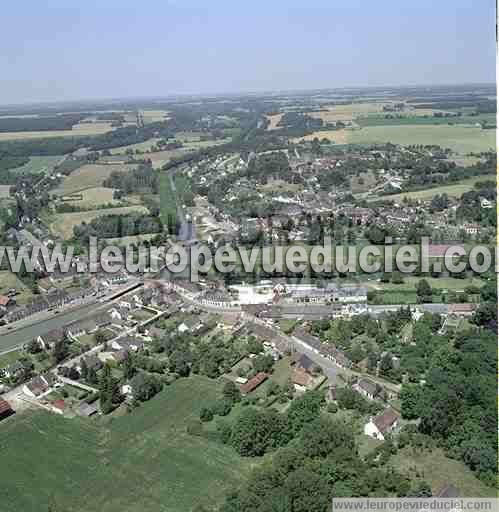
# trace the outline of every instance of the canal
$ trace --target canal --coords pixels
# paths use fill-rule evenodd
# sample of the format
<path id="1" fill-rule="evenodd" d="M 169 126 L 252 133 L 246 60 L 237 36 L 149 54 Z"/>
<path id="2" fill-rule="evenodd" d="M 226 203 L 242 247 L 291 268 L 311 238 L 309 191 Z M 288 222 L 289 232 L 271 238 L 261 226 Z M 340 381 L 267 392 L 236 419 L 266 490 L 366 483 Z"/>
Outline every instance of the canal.
<path id="1" fill-rule="evenodd" d="M 82 306 L 71 310 L 67 312 L 45 318 L 26 326 L 19 328 L 14 331 L 10 332 L 4 327 L 1 328 L 0 341 L 0 353 L 17 347 L 40 335 L 44 334 L 56 328 L 60 328 L 69 323 L 84 318 L 104 305 L 96 302 L 91 304 Z"/>

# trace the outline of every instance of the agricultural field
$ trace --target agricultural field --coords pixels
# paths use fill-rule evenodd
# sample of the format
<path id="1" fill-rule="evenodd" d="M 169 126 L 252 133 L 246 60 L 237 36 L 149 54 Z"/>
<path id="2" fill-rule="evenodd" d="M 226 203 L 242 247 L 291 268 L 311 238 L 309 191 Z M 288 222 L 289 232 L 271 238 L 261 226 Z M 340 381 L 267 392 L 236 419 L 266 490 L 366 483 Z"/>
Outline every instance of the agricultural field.
<path id="1" fill-rule="evenodd" d="M 158 122 L 165 121 L 169 119 L 169 112 L 165 110 L 143 110 L 142 113 L 144 124 L 148 124 Z"/>
<path id="2" fill-rule="evenodd" d="M 325 106 L 321 112 L 308 112 L 307 115 L 316 118 L 322 119 L 324 123 L 339 121 L 351 121 L 360 116 L 366 116 L 373 113 L 379 113 L 383 111 L 383 106 L 389 102 L 383 101 L 385 102 L 375 102 L 355 103 L 340 105 Z"/>
<path id="3" fill-rule="evenodd" d="M 10 196 L 11 185 L 0 185 L 0 199 L 8 199 Z"/>
<path id="4" fill-rule="evenodd" d="M 413 477 L 419 474 L 429 483 L 434 493 L 450 482 L 460 490 L 461 496 L 478 497 L 496 497 L 496 492 L 493 488 L 485 486 L 481 481 L 476 478 L 473 474 L 462 462 L 445 457 L 444 453 L 439 448 L 432 451 L 405 448 L 392 457 L 391 461 L 395 468 L 406 473 Z"/>
<path id="5" fill-rule="evenodd" d="M 495 175 L 485 175 L 467 179 L 455 183 L 426 189 L 417 191 L 410 191 L 392 195 L 386 195 L 376 198 L 376 200 L 383 199 L 398 202 L 396 201 L 401 201 L 406 197 L 411 199 L 428 200 L 436 195 L 445 193 L 450 197 L 460 198 L 463 193 L 473 190 L 476 183 L 487 181 L 495 180 Z"/>
<path id="6" fill-rule="evenodd" d="M 70 130 L 31 131 L 17 132 L 6 132 L 0 133 L 0 142 L 15 140 L 25 140 L 41 138 L 66 137 L 72 137 L 98 135 L 106 133 L 113 130 L 110 123 L 79 123 Z"/>
<path id="7" fill-rule="evenodd" d="M 73 206 L 79 206 L 83 208 L 91 208 L 98 209 L 110 204 L 115 205 L 129 206 L 142 204 L 141 198 L 137 195 L 132 195 L 124 197 L 121 199 L 113 199 L 114 188 L 100 187 L 96 187 L 92 188 L 88 188 L 72 195 L 66 196 L 69 198 L 75 198 L 64 202 Z M 82 199 L 75 199 L 80 195 Z"/>
<path id="8" fill-rule="evenodd" d="M 169 150 L 156 152 L 146 154 L 147 158 L 151 160 L 153 168 L 160 168 L 174 158 L 176 158 L 185 154 L 185 150 L 181 149 L 175 150 Z"/>
<path id="9" fill-rule="evenodd" d="M 279 129 L 278 123 L 279 123 L 283 115 L 284 114 L 273 114 L 275 115 L 270 115 L 265 117 L 269 120 L 269 124 L 267 128 L 268 131 Z"/>
<path id="10" fill-rule="evenodd" d="M 177 132 L 176 131 L 174 140 L 182 143 L 195 142 L 200 141 L 201 137 L 206 134 L 200 131 L 184 131 L 182 132 Z"/>
<path id="11" fill-rule="evenodd" d="M 103 205 L 114 204 L 118 204 L 122 201 L 113 199 L 114 188 L 96 187 L 87 189 L 75 194 L 76 197 L 81 194 L 82 200 L 77 200 L 65 201 L 65 203 L 80 207 L 87 208 L 97 207 Z"/>
<path id="12" fill-rule="evenodd" d="M 458 153 L 462 154 L 485 151 L 495 147 L 495 130 L 484 130 L 479 127 L 460 125 L 413 126 L 405 124 L 402 129 L 398 126 L 377 126 L 349 131 L 349 143 L 357 144 L 390 142 L 403 145 L 420 144 L 427 145 L 436 144 L 444 148 L 449 148 Z"/>
<path id="13" fill-rule="evenodd" d="M 232 140 L 229 136 L 228 138 L 213 140 L 204 140 L 184 142 L 182 149 L 190 150 L 194 150 L 216 146 L 228 143 Z"/>
<path id="14" fill-rule="evenodd" d="M 111 155 L 125 155 L 126 151 L 130 149 L 134 151 L 138 150 L 145 153 L 151 151 L 151 148 L 156 145 L 160 138 L 152 138 L 140 143 L 139 143 L 122 146 L 110 149 Z"/>
<path id="15" fill-rule="evenodd" d="M 337 130 L 322 130 L 314 132 L 303 137 L 295 137 L 290 140 L 294 143 L 298 143 L 302 141 L 311 141 L 317 138 L 321 141 L 325 139 L 335 144 L 347 144 L 352 142 L 349 139 L 354 130 L 350 129 L 339 129 Z"/>
<path id="16" fill-rule="evenodd" d="M 482 152 L 495 148 L 495 129 L 484 130 L 480 127 L 468 125 L 453 125 L 443 124 L 441 125 L 406 125 L 384 126 L 371 126 L 359 129 L 324 130 L 314 132 L 304 137 L 293 138 L 292 142 L 309 141 L 319 137 L 319 141 L 325 138 L 336 144 L 370 144 L 391 142 L 395 144 L 408 145 L 420 144 L 425 145 L 437 144 L 444 148 L 449 148 L 455 152 L 462 155 L 472 152 Z"/>
<path id="17" fill-rule="evenodd" d="M 438 278 L 426 277 L 424 278 L 433 289 L 441 290 L 464 291 L 465 287 L 472 286 L 481 287 L 484 283 L 481 279 L 473 278 L 469 278 L 461 279 L 449 277 L 448 278 L 440 277 Z M 399 284 L 368 281 L 363 284 L 370 289 L 381 291 L 399 291 L 404 290 L 411 291 L 415 291 L 417 285 L 421 279 L 413 276 L 404 276 L 404 283 Z"/>
<path id="18" fill-rule="evenodd" d="M 398 117 L 386 118 L 386 114 L 374 115 L 357 119 L 357 123 L 362 127 L 374 126 L 413 125 L 473 125 L 484 122 L 490 125 L 495 125 L 496 121 L 495 114 L 481 114 L 476 116 L 464 115 L 457 117 L 435 117 L 432 115 L 415 115 L 412 111 L 410 115 L 404 114 Z"/>
<path id="19" fill-rule="evenodd" d="M 204 438 L 187 435 L 186 430 L 187 422 L 198 418 L 199 410 L 203 405 L 216 399 L 220 392 L 219 383 L 200 377 L 193 377 L 175 382 L 154 398 L 127 415 L 116 415 L 112 419 L 96 420 L 66 419 L 40 411 L 24 413 L 4 421 L 0 433 L 0 443 L 2 447 L 2 464 L 0 470 L 2 485 L 2 511 L 7 512 L 38 512 L 53 507 L 74 512 L 157 512 L 160 508 L 164 512 L 189 511 L 198 504 L 212 507 L 222 499 L 226 491 L 243 480 L 251 466 L 251 462 L 240 457 L 230 448 Z"/>
<path id="20" fill-rule="evenodd" d="M 110 176 L 112 172 L 123 172 L 131 170 L 137 166 L 130 164 L 118 164 L 114 165 L 94 164 L 86 164 L 79 168 L 63 179 L 62 183 L 53 192 L 58 195 L 67 195 L 87 189 L 91 188 L 100 187 L 106 179 Z"/>
<path id="21" fill-rule="evenodd" d="M 11 169 L 11 172 L 22 174 L 51 173 L 53 170 L 64 158 L 63 156 L 31 156 L 28 163 L 22 166 L 15 168 Z"/>
<path id="22" fill-rule="evenodd" d="M 104 215 L 112 215 L 128 214 L 134 212 L 147 213 L 147 208 L 140 206 L 130 206 L 128 207 L 124 207 L 110 208 L 88 211 L 65 213 L 59 213 L 54 216 L 54 220 L 50 224 L 50 230 L 56 235 L 66 240 L 71 238 L 73 235 L 73 228 L 83 222 L 89 223 L 94 219 Z"/>

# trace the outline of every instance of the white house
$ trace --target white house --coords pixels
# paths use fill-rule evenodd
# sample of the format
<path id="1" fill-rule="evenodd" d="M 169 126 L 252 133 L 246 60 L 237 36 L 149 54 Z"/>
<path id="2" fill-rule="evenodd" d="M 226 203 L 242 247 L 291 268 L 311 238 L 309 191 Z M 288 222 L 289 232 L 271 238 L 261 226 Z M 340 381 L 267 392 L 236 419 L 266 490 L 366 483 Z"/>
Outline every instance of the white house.
<path id="1" fill-rule="evenodd" d="M 121 394 L 124 395 L 131 396 L 133 391 L 132 388 L 133 387 L 129 384 L 125 384 L 121 386 Z"/>
<path id="2" fill-rule="evenodd" d="M 399 417 L 392 408 L 388 407 L 383 413 L 374 418 L 370 418 L 369 422 L 364 425 L 364 434 L 378 440 L 385 440 L 385 436 L 390 433 L 398 426 Z"/>
<path id="3" fill-rule="evenodd" d="M 136 352 L 144 347 L 144 342 L 140 339 L 131 336 L 127 336 L 127 337 L 115 339 L 111 344 L 112 348 L 117 351 L 123 350 L 130 351 L 130 350 Z"/>

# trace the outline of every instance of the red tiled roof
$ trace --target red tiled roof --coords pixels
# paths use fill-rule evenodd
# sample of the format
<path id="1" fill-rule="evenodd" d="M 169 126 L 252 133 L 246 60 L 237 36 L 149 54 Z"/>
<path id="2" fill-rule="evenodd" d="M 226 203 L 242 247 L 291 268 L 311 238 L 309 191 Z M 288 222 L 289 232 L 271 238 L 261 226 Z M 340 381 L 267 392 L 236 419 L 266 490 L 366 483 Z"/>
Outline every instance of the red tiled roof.
<path id="1" fill-rule="evenodd" d="M 373 422 L 381 433 L 384 433 L 390 430 L 394 423 L 398 420 L 398 416 L 393 409 L 389 407 L 380 415 L 374 418 Z"/>
<path id="2" fill-rule="evenodd" d="M 292 372 L 291 379 L 294 384 L 296 384 L 302 386 L 308 386 L 311 380 L 311 377 L 305 371 L 297 369 L 296 369 Z"/>
<path id="3" fill-rule="evenodd" d="M 4 414 L 12 411 L 12 409 L 9 403 L 3 399 L 0 398 L 0 415 L 2 415 Z"/>
<path id="4" fill-rule="evenodd" d="M 463 246 L 461 245 L 453 244 L 455 245 L 449 244 L 432 244 L 428 246 L 428 255 L 431 257 L 444 257 L 447 250 L 451 247 L 459 247 L 463 248 Z"/>
<path id="5" fill-rule="evenodd" d="M 470 303 L 458 303 L 454 304 L 450 304 L 448 310 L 449 313 L 472 312 L 476 309 L 476 304 Z"/>
<path id="6" fill-rule="evenodd" d="M 242 385 L 240 389 L 243 394 L 249 393 L 255 389 L 269 377 L 268 373 L 260 372 L 251 379 L 246 383 Z"/>
<path id="7" fill-rule="evenodd" d="M 6 296 L 2 295 L 0 295 L 0 306 L 7 306 L 10 301 L 10 298 Z"/>
<path id="8" fill-rule="evenodd" d="M 59 399 L 52 402 L 52 406 L 58 409 L 63 410 L 65 409 L 65 401 L 61 399 Z"/>

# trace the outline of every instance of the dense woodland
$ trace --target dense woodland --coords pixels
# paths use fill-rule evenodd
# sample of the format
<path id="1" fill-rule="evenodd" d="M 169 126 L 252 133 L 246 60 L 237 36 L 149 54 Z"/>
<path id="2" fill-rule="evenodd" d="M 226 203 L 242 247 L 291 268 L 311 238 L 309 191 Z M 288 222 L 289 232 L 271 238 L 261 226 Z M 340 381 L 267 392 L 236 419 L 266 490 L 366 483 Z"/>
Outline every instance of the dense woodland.
<path id="1" fill-rule="evenodd" d="M 77 124 L 90 114 L 78 113 L 76 114 L 62 114 L 54 116 L 28 117 L 22 117 L 0 118 L 0 133 L 5 132 L 41 131 L 64 130 L 71 130 L 74 125 Z"/>
<path id="2" fill-rule="evenodd" d="M 162 231 L 162 225 L 160 219 L 147 214 L 136 213 L 132 213 L 127 215 L 118 215 L 112 214 L 99 217 L 88 223 L 83 223 L 74 227 L 74 237 L 83 245 L 87 245 L 91 236 L 98 237 L 99 239 L 132 236 L 144 234 L 159 233 Z"/>

